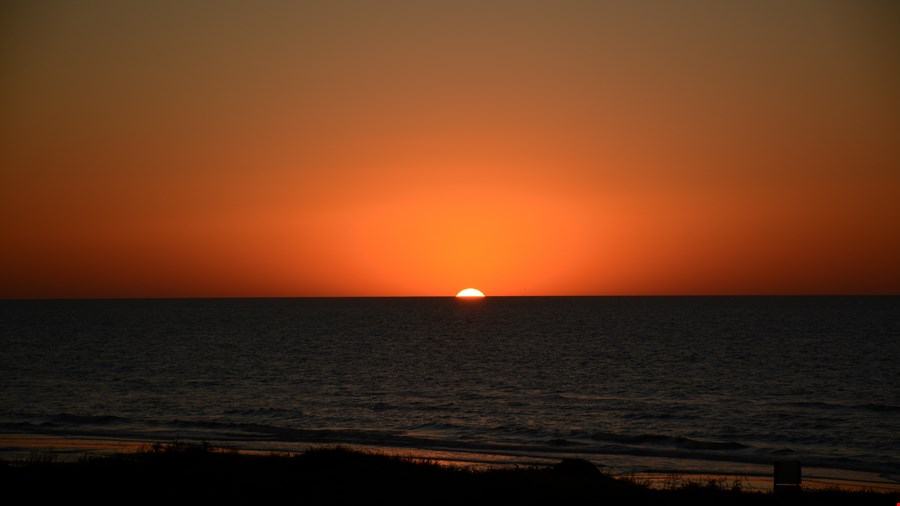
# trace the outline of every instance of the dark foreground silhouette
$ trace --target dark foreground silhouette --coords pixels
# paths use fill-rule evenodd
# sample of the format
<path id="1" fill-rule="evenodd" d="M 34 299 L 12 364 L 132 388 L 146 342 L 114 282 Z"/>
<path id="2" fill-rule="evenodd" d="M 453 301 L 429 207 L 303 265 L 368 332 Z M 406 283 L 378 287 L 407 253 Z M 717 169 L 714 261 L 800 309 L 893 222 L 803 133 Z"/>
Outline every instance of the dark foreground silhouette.
<path id="1" fill-rule="evenodd" d="M 313 449 L 298 455 L 247 455 L 201 446 L 178 444 L 152 446 L 140 452 L 86 458 L 73 462 L 31 459 L 26 462 L 0 462 L 0 487 L 5 498 L 23 498 L 32 503 L 88 501 L 92 504 L 201 501 L 205 504 L 382 504 L 441 504 L 452 505 L 485 504 L 650 504 L 757 505 L 782 504 L 817 505 L 896 505 L 900 499 L 900 494 L 838 491 L 806 491 L 788 496 L 742 491 L 739 485 L 714 482 L 684 482 L 665 490 L 653 489 L 632 480 L 607 476 L 585 460 L 565 460 L 554 466 L 472 471 L 428 462 L 338 448 Z"/>

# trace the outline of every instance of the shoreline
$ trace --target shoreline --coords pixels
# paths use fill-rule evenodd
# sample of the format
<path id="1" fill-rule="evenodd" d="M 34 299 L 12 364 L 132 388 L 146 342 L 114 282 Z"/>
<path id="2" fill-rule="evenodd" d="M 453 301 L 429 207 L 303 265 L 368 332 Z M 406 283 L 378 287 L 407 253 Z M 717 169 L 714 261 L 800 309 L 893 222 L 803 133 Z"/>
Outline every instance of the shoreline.
<path id="1" fill-rule="evenodd" d="M 739 482 L 746 491 L 771 492 L 773 485 L 772 466 L 715 460 L 683 459 L 614 455 L 563 454 L 551 456 L 506 452 L 468 451 L 453 449 L 434 449 L 353 444 L 260 442 L 238 445 L 233 441 L 197 441 L 185 439 L 174 444 L 202 445 L 246 456 L 298 456 L 310 450 L 339 447 L 353 451 L 371 452 L 393 458 L 432 463 L 442 466 L 476 471 L 485 471 L 534 467 L 550 467 L 565 459 L 587 460 L 609 476 L 633 478 L 653 488 L 671 487 L 676 482 Z M 141 453 L 156 445 L 173 444 L 157 440 L 45 435 L 0 434 L 0 462 L 37 462 L 42 461 L 75 462 L 87 458 Z M 803 467 L 802 483 L 803 489 L 816 490 L 873 491 L 887 493 L 900 493 L 900 481 L 878 473 L 819 467 Z"/>
<path id="2" fill-rule="evenodd" d="M 138 498 L 143 502 L 171 501 L 237 504 L 283 502 L 318 504 L 582 504 L 586 503 L 655 505 L 668 503 L 702 505 L 890 505 L 900 502 L 900 491 L 853 490 L 833 488 L 802 488 L 773 493 L 749 489 L 744 481 L 720 476 L 675 478 L 655 484 L 641 476 L 612 476 L 584 459 L 566 459 L 551 465 L 495 468 L 478 470 L 446 465 L 419 458 L 391 456 L 380 452 L 338 447 L 313 448 L 298 454 L 248 454 L 201 444 L 171 443 L 146 446 L 141 451 L 91 456 L 65 462 L 37 458 L 18 462 L 0 460 L 0 485 L 10 497 L 27 497 L 38 503 L 91 500 L 91 504 L 117 504 Z"/>

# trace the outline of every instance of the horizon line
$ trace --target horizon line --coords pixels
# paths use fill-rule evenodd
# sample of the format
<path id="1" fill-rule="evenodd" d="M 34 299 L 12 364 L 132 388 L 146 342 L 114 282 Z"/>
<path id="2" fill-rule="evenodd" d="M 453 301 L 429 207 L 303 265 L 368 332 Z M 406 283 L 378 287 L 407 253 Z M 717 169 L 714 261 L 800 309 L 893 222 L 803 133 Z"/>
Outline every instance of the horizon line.
<path id="1" fill-rule="evenodd" d="M 304 296 L 109 296 L 87 297 L 0 297 L 0 302 L 33 301 L 103 301 L 181 300 L 282 300 L 305 299 L 437 299 L 441 298 L 456 299 L 455 295 L 313 295 Z M 746 294 L 563 294 L 541 295 L 485 295 L 483 299 L 494 298 L 799 298 L 830 297 L 899 297 L 900 293 L 750 293 Z"/>

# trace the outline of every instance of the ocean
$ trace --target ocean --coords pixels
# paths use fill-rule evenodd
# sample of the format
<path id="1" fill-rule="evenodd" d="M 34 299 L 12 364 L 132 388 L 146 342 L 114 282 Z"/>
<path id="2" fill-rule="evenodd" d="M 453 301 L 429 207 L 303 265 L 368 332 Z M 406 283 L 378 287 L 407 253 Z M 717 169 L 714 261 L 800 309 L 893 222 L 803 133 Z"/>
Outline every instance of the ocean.
<path id="1" fill-rule="evenodd" d="M 586 458 L 615 472 L 769 472 L 774 460 L 800 460 L 806 468 L 824 468 L 834 475 L 860 473 L 900 482 L 900 297 L 493 297 L 472 301 L 447 298 L 354 298 L 0 301 L 0 433 L 9 439 L 43 437 L 144 442 L 201 441 L 242 450 L 291 451 L 311 446 L 340 444 L 414 452 L 458 461 L 523 463 L 571 456 Z"/>

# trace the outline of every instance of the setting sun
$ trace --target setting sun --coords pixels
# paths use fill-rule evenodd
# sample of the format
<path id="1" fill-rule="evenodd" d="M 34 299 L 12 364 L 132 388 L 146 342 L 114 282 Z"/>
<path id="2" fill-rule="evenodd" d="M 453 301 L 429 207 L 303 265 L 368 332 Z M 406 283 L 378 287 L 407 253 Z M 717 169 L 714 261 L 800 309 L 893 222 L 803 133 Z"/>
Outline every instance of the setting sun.
<path id="1" fill-rule="evenodd" d="M 481 298 L 485 296 L 481 291 L 473 288 L 466 288 L 457 293 L 456 297 L 475 298 Z"/>

